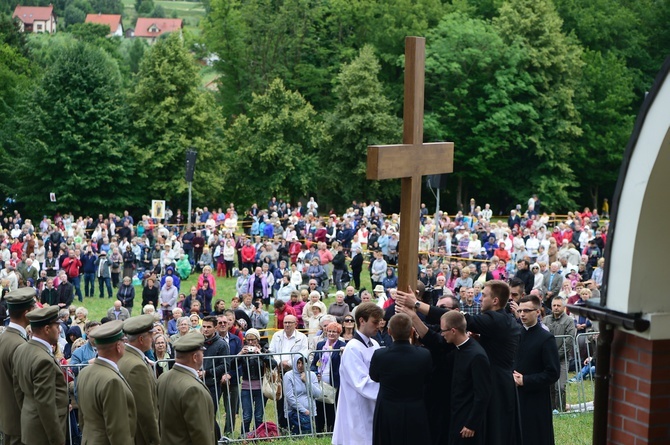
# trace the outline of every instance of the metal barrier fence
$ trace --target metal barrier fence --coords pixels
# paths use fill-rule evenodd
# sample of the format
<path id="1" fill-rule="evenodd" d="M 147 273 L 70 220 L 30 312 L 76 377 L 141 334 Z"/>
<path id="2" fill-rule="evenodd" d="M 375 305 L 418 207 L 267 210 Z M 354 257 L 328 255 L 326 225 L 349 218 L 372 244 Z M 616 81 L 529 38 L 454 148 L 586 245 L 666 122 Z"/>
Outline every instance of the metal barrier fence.
<path id="1" fill-rule="evenodd" d="M 560 413 L 588 412 L 593 410 L 592 396 L 594 388 L 594 383 L 592 379 L 594 372 L 591 365 L 591 359 L 594 355 L 595 345 L 594 341 L 599 332 L 580 333 L 575 337 L 565 335 L 555 336 L 560 356 L 560 374 L 559 379 L 551 390 L 552 407 Z M 572 378 L 568 380 L 568 369 L 573 359 L 576 373 Z M 576 401 L 576 403 L 567 403 L 570 401 Z M 589 380 L 590 384 L 584 381 Z"/>
<path id="2" fill-rule="evenodd" d="M 579 395 L 577 404 L 570 406 L 570 410 L 581 412 L 593 411 L 594 406 L 591 397 L 594 392 L 595 383 L 593 378 L 595 374 L 595 367 L 592 360 L 595 356 L 596 342 L 599 332 L 595 331 L 586 333 L 578 334 L 575 339 L 576 351 L 576 373 L 574 382 L 576 383 Z"/>

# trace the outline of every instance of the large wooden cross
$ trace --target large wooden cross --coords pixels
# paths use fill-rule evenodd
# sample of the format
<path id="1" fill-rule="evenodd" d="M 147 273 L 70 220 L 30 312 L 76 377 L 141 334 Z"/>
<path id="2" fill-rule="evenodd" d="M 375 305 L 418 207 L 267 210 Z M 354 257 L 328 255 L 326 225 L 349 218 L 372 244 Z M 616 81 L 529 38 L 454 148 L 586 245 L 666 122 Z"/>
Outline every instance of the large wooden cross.
<path id="1" fill-rule="evenodd" d="M 417 37 L 406 37 L 405 58 L 403 129 L 403 144 L 368 146 L 367 179 L 374 180 L 401 178 L 401 219 L 398 252 L 398 290 L 408 291 L 410 287 L 416 291 L 418 268 L 418 252 L 421 182 L 423 175 L 449 173 L 453 171 L 453 143 L 449 142 L 423 143 L 423 136 L 425 45 L 425 38 Z"/>

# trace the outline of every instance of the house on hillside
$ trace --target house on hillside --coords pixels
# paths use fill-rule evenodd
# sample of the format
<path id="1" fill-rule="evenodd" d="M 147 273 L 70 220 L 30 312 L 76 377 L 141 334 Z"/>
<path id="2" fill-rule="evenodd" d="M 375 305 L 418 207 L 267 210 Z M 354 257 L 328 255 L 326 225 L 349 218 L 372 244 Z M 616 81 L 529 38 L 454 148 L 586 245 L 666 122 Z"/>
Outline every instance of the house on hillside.
<path id="1" fill-rule="evenodd" d="M 172 32 L 180 32 L 183 27 L 183 19 L 154 18 L 138 18 L 133 35 L 137 38 L 146 38 L 150 44 L 154 43 L 158 37 L 164 34 Z"/>
<path id="2" fill-rule="evenodd" d="M 18 20 L 20 25 L 20 32 L 29 33 L 55 33 L 57 25 L 56 21 L 56 17 L 53 10 L 53 4 L 45 7 L 23 6 L 17 5 L 11 18 Z"/>
<path id="3" fill-rule="evenodd" d="M 98 24 L 105 25 L 109 26 L 110 30 L 108 37 L 118 36 L 123 38 L 124 32 L 122 22 L 122 15 L 102 14 L 98 14 L 89 14 L 86 16 L 85 23 L 93 23 Z"/>

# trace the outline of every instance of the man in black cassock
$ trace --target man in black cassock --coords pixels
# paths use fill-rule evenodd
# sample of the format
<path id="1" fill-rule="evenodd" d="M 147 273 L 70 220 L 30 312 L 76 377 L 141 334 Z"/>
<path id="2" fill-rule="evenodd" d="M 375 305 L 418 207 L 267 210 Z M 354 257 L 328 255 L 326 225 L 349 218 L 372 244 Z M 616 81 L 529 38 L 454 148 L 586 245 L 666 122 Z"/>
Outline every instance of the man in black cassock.
<path id="1" fill-rule="evenodd" d="M 413 330 L 411 318 L 404 314 L 395 314 L 389 322 L 389 332 L 393 339 L 393 343 L 389 347 L 376 350 L 371 358 L 369 375 L 371 379 L 380 383 L 379 393 L 376 402 L 373 421 L 373 445 L 383 445 L 418 443 L 425 444 L 430 443 L 430 433 L 424 401 L 425 390 L 432 370 L 431 354 L 425 349 L 416 347 L 409 342 Z"/>
<path id="2" fill-rule="evenodd" d="M 550 389 L 559 378 L 560 368 L 557 345 L 553 334 L 543 328 L 538 321 L 541 305 L 540 299 L 536 296 L 527 296 L 520 299 L 518 310 L 523 326 L 513 377 L 518 388 L 518 393 L 521 416 L 521 424 L 523 443 L 536 445 L 554 445 L 554 438 Z"/>
<path id="3" fill-rule="evenodd" d="M 486 423 L 487 410 L 492 390 L 491 370 L 488 358 L 484 350 L 476 340 L 470 339 L 466 331 L 466 324 L 465 317 L 457 311 L 452 311 L 444 314 L 441 318 L 441 332 L 446 342 L 456 346 L 456 350 L 452 352 L 454 365 L 451 389 L 451 417 L 449 431 L 449 445 L 465 444 L 482 445 L 486 444 Z"/>
<path id="4" fill-rule="evenodd" d="M 510 295 L 509 287 L 504 281 L 493 280 L 486 282 L 482 292 L 481 305 L 481 314 L 472 316 L 466 314 L 467 330 L 479 335 L 478 340 L 489 358 L 493 383 L 491 399 L 487 410 L 486 445 L 518 445 L 520 441 L 520 430 L 515 383 L 513 377 L 514 366 L 520 335 L 520 328 L 514 319 L 504 310 Z M 418 301 L 412 293 L 396 291 L 396 304 L 414 307 L 419 312 L 425 314 L 427 323 L 437 323 L 446 309 L 438 308 Z"/>
<path id="5" fill-rule="evenodd" d="M 455 346 L 446 342 L 440 333 L 440 324 L 427 326 L 413 309 L 398 304 L 397 309 L 399 313 L 407 314 L 411 319 L 420 341 L 431 354 L 433 365 L 424 401 L 426 408 L 431 440 L 432 445 L 449 445 L 449 430 L 451 415 L 451 388 L 454 363 L 454 354 L 450 353 L 455 350 Z M 448 289 L 449 295 L 444 296 L 437 301 L 437 306 L 444 309 L 459 311 L 459 303 L 452 295 Z"/>

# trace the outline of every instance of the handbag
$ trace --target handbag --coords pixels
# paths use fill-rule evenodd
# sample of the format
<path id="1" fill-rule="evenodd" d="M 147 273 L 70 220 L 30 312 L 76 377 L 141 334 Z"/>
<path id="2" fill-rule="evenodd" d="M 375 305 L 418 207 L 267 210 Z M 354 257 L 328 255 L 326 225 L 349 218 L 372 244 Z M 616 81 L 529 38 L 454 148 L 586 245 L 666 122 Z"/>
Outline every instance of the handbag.
<path id="1" fill-rule="evenodd" d="M 320 383 L 322 394 L 320 397 L 315 397 L 315 401 L 322 402 L 328 404 L 334 404 L 336 396 L 336 389 L 331 385 L 325 382 L 321 381 Z"/>
<path id="2" fill-rule="evenodd" d="M 277 369 L 277 368 L 271 370 L 266 368 L 266 369 L 263 375 L 262 384 L 262 392 L 264 396 L 268 399 L 277 401 L 282 399 L 282 391 L 281 378 Z"/>

